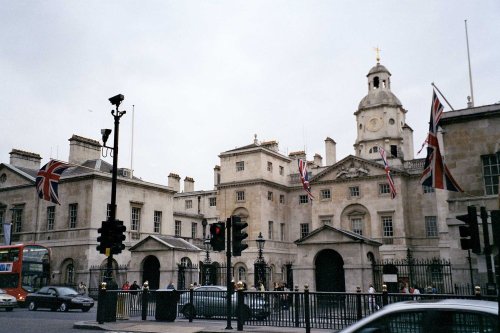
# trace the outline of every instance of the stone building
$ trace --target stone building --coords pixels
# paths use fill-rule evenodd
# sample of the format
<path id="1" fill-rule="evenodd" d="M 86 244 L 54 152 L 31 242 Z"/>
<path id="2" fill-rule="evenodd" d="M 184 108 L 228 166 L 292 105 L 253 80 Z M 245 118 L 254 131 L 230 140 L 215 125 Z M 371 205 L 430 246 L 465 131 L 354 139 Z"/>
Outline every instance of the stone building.
<path id="1" fill-rule="evenodd" d="M 185 176 L 181 190 L 181 177 L 173 172 L 168 175 L 167 185 L 153 184 L 133 176 L 131 170 L 120 168 L 117 187 L 117 216 L 127 228 L 125 244 L 127 249 L 113 259 L 119 280 L 149 281 L 152 288 L 163 287 L 172 280 L 184 287 L 193 282 L 201 282 L 201 269 L 208 258 L 219 268 L 217 283 L 225 283 L 222 269 L 226 260 L 224 252 L 211 252 L 206 246 L 209 224 L 236 215 L 248 224 L 248 247 L 240 257 L 232 258 L 234 277 L 251 285 L 258 282 L 254 264 L 261 254 L 267 266 L 265 281 L 268 289 L 275 282 L 284 281 L 289 287 L 309 285 L 313 291 L 355 291 L 357 286 L 366 291 L 370 282 L 389 284 L 394 291 L 404 282 L 434 284 L 449 292 L 451 283 L 468 283 L 471 271 L 465 252 L 460 247 L 456 215 L 465 214 L 467 205 L 486 206 L 487 210 L 498 209 L 498 190 L 500 127 L 498 104 L 449 112 L 442 117 L 441 149 L 450 170 L 467 194 L 455 193 L 420 186 L 420 181 L 425 159 L 414 159 L 412 130 L 406 119 L 407 111 L 392 90 L 391 73 L 378 62 L 367 74 L 368 91 L 354 112 L 356 133 L 353 155 L 337 158 L 335 141 L 327 136 L 325 140 L 325 159 L 317 152 L 310 161 L 305 150 L 282 154 L 276 141 L 259 142 L 257 135 L 249 145 L 219 153 L 220 163 L 213 169 L 214 189 L 195 190 L 194 179 Z M 0 163 L 0 223 L 13 222 L 13 242 L 34 242 L 51 247 L 52 282 L 74 284 L 81 280 L 96 285 L 107 258 L 96 251 L 97 230 L 108 216 L 111 186 L 111 166 L 100 158 L 101 148 L 100 142 L 74 135 L 70 140 L 69 163 L 75 165 L 63 173 L 59 186 L 60 206 L 38 199 L 34 186 L 41 159 L 38 154 L 12 149 L 9 163 Z M 474 283 L 487 281 L 488 268 L 485 255 L 471 255 Z M 310 199 L 302 187 L 297 167 L 299 159 L 306 159 L 314 200 Z M 386 150 L 397 194 L 393 200 L 379 148 Z M 260 234 L 266 242 L 261 253 L 257 245 Z M 412 266 L 415 260 L 426 261 L 422 266 Z M 418 267 L 424 270 L 417 275 L 413 273 Z M 429 110 L 418 110 L 428 115 Z"/>

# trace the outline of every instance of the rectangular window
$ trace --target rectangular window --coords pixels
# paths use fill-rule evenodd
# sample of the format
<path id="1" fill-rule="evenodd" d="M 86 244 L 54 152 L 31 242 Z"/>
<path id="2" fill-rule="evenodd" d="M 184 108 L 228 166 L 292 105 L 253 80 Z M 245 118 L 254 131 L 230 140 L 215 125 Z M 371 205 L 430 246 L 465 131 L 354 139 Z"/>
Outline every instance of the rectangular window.
<path id="1" fill-rule="evenodd" d="M 47 230 L 54 230 L 55 216 L 55 206 L 51 206 L 47 207 Z"/>
<path id="2" fill-rule="evenodd" d="M 280 223 L 280 239 L 281 241 L 285 241 L 285 223 Z"/>
<path id="3" fill-rule="evenodd" d="M 331 194 L 330 189 L 324 189 L 320 191 L 320 196 L 321 200 L 327 200 L 331 198 Z"/>
<path id="4" fill-rule="evenodd" d="M 299 195 L 299 203 L 302 204 L 308 203 L 308 195 Z"/>
<path id="5" fill-rule="evenodd" d="M 273 239 L 273 232 L 274 226 L 273 221 L 268 221 L 268 239 L 271 240 Z"/>
<path id="6" fill-rule="evenodd" d="M 307 223 L 301 223 L 300 226 L 300 234 L 301 232 L 300 237 L 302 238 L 308 235 L 309 233 L 309 224 Z"/>
<path id="7" fill-rule="evenodd" d="M 363 235 L 363 222 L 361 218 L 352 218 L 351 221 L 351 227 L 353 232 L 360 235 Z"/>
<path id="8" fill-rule="evenodd" d="M 349 191 L 350 197 L 359 197 L 360 195 L 360 193 L 359 186 L 352 186 L 354 187 L 349 187 Z"/>
<path id="9" fill-rule="evenodd" d="M 161 233 L 162 215 L 162 211 L 154 211 L 154 232 L 157 233 Z"/>
<path id="10" fill-rule="evenodd" d="M 138 232 L 140 229 L 141 207 L 132 207 L 131 210 L 131 231 L 133 231 Z"/>
<path id="11" fill-rule="evenodd" d="M 436 190 L 432 187 L 428 186 L 422 186 L 423 188 L 423 193 L 434 193 L 435 191 Z"/>
<path id="12" fill-rule="evenodd" d="M 186 200 L 185 203 L 185 209 L 189 209 L 192 208 L 192 200 Z"/>
<path id="13" fill-rule="evenodd" d="M 12 212 L 12 214 L 13 232 L 14 232 L 18 233 L 22 231 L 23 210 L 23 208 L 17 207 L 16 206 Z"/>
<path id="14" fill-rule="evenodd" d="M 209 200 L 209 206 L 211 207 L 215 207 L 216 205 L 216 197 L 210 197 Z"/>
<path id="15" fill-rule="evenodd" d="M 279 166 L 279 173 L 280 175 L 284 175 L 284 167 L 283 166 Z"/>
<path id="16" fill-rule="evenodd" d="M 392 238 L 394 235 L 393 225 L 393 221 L 392 216 L 381 216 L 382 223 L 383 237 L 387 237 Z"/>
<path id="17" fill-rule="evenodd" d="M 490 195 L 499 194 L 498 190 L 500 171 L 500 166 L 498 158 L 495 154 L 488 155 L 482 156 L 483 172 L 484 181 L 485 185 L 485 191 L 486 195 Z"/>
<path id="18" fill-rule="evenodd" d="M 175 220 L 175 230 L 174 230 L 176 238 L 177 237 L 181 237 L 181 232 L 182 222 L 179 220 Z"/>
<path id="19" fill-rule="evenodd" d="M 281 194 L 280 195 L 279 200 L 280 204 L 284 204 L 285 202 L 285 195 Z"/>
<path id="20" fill-rule="evenodd" d="M 244 171 L 244 161 L 240 161 L 236 162 L 236 170 L 237 172 Z"/>
<path id="21" fill-rule="evenodd" d="M 273 166 L 272 162 L 267 162 L 267 171 L 272 172 L 273 170 Z"/>
<path id="22" fill-rule="evenodd" d="M 192 239 L 196 239 L 197 237 L 197 224 L 196 222 L 192 222 L 191 227 L 191 237 Z"/>
<path id="23" fill-rule="evenodd" d="M 273 201 L 273 192 L 269 191 L 268 192 L 268 196 L 267 197 L 269 201 Z"/>
<path id="24" fill-rule="evenodd" d="M 438 232 L 436 216 L 426 216 L 425 219 L 426 236 L 429 237 L 438 237 Z"/>
<path id="25" fill-rule="evenodd" d="M 320 218 L 321 224 L 324 225 L 330 225 L 331 227 L 332 223 L 332 217 L 330 216 L 323 216 L 321 217 Z"/>
<path id="26" fill-rule="evenodd" d="M 385 183 L 381 184 L 379 184 L 379 194 L 390 194 L 390 188 L 389 184 Z"/>
<path id="27" fill-rule="evenodd" d="M 76 203 L 74 203 L 69 205 L 69 228 L 76 228 L 77 224 L 77 220 L 78 204 Z"/>
<path id="28" fill-rule="evenodd" d="M 236 191 L 236 201 L 239 202 L 245 201 L 245 191 Z"/>

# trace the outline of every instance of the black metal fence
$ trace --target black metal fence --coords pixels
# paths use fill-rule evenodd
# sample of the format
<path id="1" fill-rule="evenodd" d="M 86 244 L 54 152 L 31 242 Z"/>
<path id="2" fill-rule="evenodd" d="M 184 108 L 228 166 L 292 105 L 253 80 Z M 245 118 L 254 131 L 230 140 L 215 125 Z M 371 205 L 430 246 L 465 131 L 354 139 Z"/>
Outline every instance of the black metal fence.
<path id="1" fill-rule="evenodd" d="M 391 293 L 386 292 L 373 294 L 357 292 L 352 293 L 296 291 L 270 291 L 266 292 L 250 291 L 239 291 L 230 294 L 232 307 L 232 318 L 244 324 L 257 326 L 300 327 L 309 332 L 311 328 L 339 330 L 378 310 L 385 305 L 405 300 L 420 299 L 432 299 L 455 298 L 469 299 L 478 298 L 496 301 L 496 296 L 486 296 L 479 293 L 473 296 L 467 295 L 445 294 L 416 294 Z M 175 317 L 186 318 L 191 321 L 201 319 L 226 320 L 226 308 L 227 295 L 225 291 L 204 291 L 186 290 L 175 292 L 175 301 L 169 305 L 164 300 L 165 291 L 150 291 L 146 289 L 138 291 L 106 291 L 100 294 L 98 312 L 99 317 L 99 307 L 104 306 L 113 309 L 113 319 L 104 321 L 113 321 L 117 319 L 130 319 L 139 317 L 143 320 L 149 320 L 165 318 L 161 313 L 173 312 Z M 111 299 L 113 304 L 108 303 Z"/>

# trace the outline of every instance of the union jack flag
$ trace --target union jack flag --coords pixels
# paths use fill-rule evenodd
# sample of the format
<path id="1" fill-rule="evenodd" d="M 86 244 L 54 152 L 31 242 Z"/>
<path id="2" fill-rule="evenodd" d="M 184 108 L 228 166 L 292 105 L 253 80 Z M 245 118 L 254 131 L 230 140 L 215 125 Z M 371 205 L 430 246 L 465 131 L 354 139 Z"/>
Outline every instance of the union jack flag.
<path id="1" fill-rule="evenodd" d="M 424 170 L 420 179 L 422 185 L 434 188 L 444 189 L 450 191 L 463 192 L 463 191 L 453 177 L 444 162 L 441 155 L 437 135 L 437 130 L 444 108 L 437 96 L 434 90 L 433 94 L 428 136 L 426 141 L 427 145 L 427 155 L 424 166 Z"/>
<path id="2" fill-rule="evenodd" d="M 61 175 L 70 165 L 59 161 L 51 160 L 39 170 L 36 179 L 36 189 L 38 193 L 39 198 L 55 203 L 60 205 L 58 194 L 58 185 Z"/>
<path id="3" fill-rule="evenodd" d="M 314 198 L 311 192 L 311 186 L 310 186 L 308 174 L 307 169 L 307 161 L 303 160 L 304 159 L 299 159 L 298 161 L 298 165 L 300 177 L 303 187 L 306 192 L 308 196 L 311 200 Z"/>
<path id="4" fill-rule="evenodd" d="M 397 193 L 396 190 L 395 186 L 387 160 L 386 151 L 381 147 L 379 147 L 379 151 L 383 161 L 385 170 L 387 177 L 390 189 L 391 197 L 393 199 L 395 198 Z"/>

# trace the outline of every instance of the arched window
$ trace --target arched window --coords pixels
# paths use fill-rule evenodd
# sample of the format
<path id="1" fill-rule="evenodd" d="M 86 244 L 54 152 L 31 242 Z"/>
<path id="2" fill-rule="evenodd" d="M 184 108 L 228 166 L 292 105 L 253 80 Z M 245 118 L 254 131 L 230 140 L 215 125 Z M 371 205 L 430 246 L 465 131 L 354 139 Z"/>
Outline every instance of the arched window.
<path id="1" fill-rule="evenodd" d="M 246 281 L 246 269 L 243 267 L 239 267 L 238 270 L 237 280 L 240 281 Z"/>
<path id="2" fill-rule="evenodd" d="M 375 76 L 374 79 L 374 89 L 378 89 L 380 85 L 379 77 L 377 76 Z"/>
<path id="3" fill-rule="evenodd" d="M 190 259 L 187 257 L 183 257 L 181 260 L 181 264 L 182 266 L 191 268 L 192 267 L 192 263 Z"/>
<path id="4" fill-rule="evenodd" d="M 66 266 L 65 275 L 64 280 L 65 278 L 65 284 L 70 285 L 74 285 L 74 267 L 72 263 Z"/>

